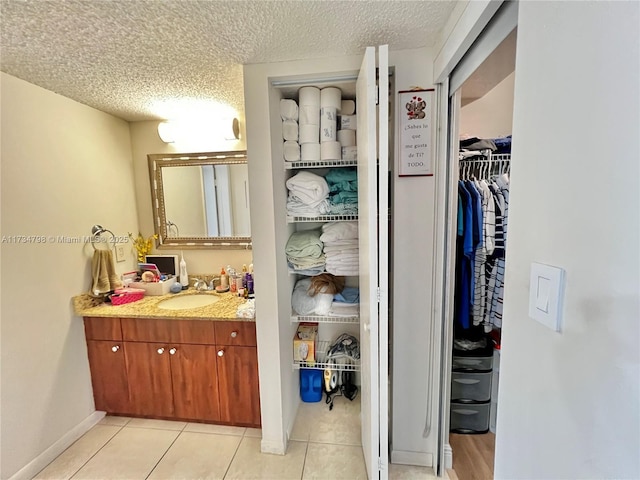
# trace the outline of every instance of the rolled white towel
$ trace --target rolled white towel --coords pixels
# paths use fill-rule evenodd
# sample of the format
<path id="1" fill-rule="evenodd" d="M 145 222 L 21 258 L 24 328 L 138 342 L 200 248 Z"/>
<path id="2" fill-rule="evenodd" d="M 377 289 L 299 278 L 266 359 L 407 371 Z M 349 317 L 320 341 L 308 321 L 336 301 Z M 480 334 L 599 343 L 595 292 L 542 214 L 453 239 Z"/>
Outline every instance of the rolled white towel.
<path id="1" fill-rule="evenodd" d="M 282 120 L 298 120 L 298 106 L 295 100 L 287 99 L 280 99 L 280 112 Z"/>
<path id="2" fill-rule="evenodd" d="M 300 148 L 299 144 L 295 141 L 285 141 L 283 148 L 283 155 L 285 160 L 291 162 L 300 161 Z"/>
<path id="3" fill-rule="evenodd" d="M 311 206 L 317 206 L 328 198 L 329 188 L 327 183 L 324 177 L 303 170 L 287 180 L 285 183 L 290 192 L 304 203 Z"/>
<path id="4" fill-rule="evenodd" d="M 298 125 L 297 121 L 293 120 L 283 120 L 282 125 L 283 139 L 290 141 L 298 141 Z"/>

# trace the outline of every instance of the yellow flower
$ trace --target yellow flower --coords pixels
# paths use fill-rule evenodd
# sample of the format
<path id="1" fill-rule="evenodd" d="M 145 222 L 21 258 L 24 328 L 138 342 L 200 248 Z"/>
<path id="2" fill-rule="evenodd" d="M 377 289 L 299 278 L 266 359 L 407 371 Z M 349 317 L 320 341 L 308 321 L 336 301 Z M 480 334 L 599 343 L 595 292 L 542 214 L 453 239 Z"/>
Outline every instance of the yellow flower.
<path id="1" fill-rule="evenodd" d="M 134 238 L 132 233 L 129 233 L 129 237 L 132 241 L 133 245 L 137 252 L 138 258 L 138 262 L 145 262 L 145 256 L 151 253 L 153 246 L 153 240 L 158 238 L 157 233 L 145 239 L 140 232 L 136 238 Z"/>

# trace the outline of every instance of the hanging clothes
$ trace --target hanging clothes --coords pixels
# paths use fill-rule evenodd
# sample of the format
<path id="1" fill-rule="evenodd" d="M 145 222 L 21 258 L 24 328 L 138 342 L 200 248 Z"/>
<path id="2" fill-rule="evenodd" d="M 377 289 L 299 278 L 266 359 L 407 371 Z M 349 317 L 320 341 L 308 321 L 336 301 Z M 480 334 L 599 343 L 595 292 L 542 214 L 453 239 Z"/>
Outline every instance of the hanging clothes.
<path id="1" fill-rule="evenodd" d="M 456 298 L 454 316 L 455 324 L 465 330 L 475 326 L 487 332 L 502 326 L 502 308 L 504 292 L 505 254 L 506 248 L 505 244 L 508 214 L 509 178 L 507 172 L 510 158 L 501 154 L 499 162 L 491 162 L 491 153 L 486 151 L 479 155 L 477 151 L 470 156 L 461 151 L 460 178 L 458 186 L 457 234 L 456 253 Z"/>

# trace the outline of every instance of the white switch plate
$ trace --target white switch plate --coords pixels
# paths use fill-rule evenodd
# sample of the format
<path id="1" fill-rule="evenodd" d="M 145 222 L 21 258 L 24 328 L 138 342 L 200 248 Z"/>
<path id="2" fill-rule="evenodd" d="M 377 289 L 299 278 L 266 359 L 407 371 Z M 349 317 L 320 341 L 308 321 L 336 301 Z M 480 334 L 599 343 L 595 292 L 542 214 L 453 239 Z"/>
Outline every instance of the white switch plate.
<path id="1" fill-rule="evenodd" d="M 529 316 L 533 319 L 554 330 L 559 332 L 561 329 L 561 320 L 564 290 L 564 270 L 558 267 L 533 262 L 531 266 L 529 305 Z"/>
<path id="2" fill-rule="evenodd" d="M 125 261 L 125 250 L 124 245 L 116 245 L 115 250 L 116 262 L 121 262 Z"/>

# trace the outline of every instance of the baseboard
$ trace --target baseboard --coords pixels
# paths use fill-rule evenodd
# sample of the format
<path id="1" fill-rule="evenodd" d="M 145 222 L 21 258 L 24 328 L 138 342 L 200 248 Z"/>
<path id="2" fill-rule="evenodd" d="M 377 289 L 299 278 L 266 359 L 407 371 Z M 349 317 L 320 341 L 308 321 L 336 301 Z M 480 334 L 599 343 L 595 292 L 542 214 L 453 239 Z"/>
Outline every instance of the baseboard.
<path id="1" fill-rule="evenodd" d="M 264 453 L 274 454 L 281 455 L 285 455 L 286 451 L 286 446 L 281 442 L 264 440 L 264 438 L 261 442 L 261 452 Z"/>
<path id="2" fill-rule="evenodd" d="M 50 463 L 72 444 L 105 417 L 106 413 L 101 411 L 95 411 L 81 422 L 65 434 L 58 440 L 34 459 L 13 475 L 9 480 L 29 480 L 33 478 Z"/>
<path id="3" fill-rule="evenodd" d="M 405 451 L 391 450 L 391 464 L 409 465 L 429 467 L 433 467 L 433 456 L 431 453 L 417 452 Z"/>
<path id="4" fill-rule="evenodd" d="M 443 464 L 444 462 L 443 468 L 446 469 L 452 469 L 453 467 L 453 454 L 452 449 L 450 444 L 445 444 L 444 447 L 444 453 Z"/>

